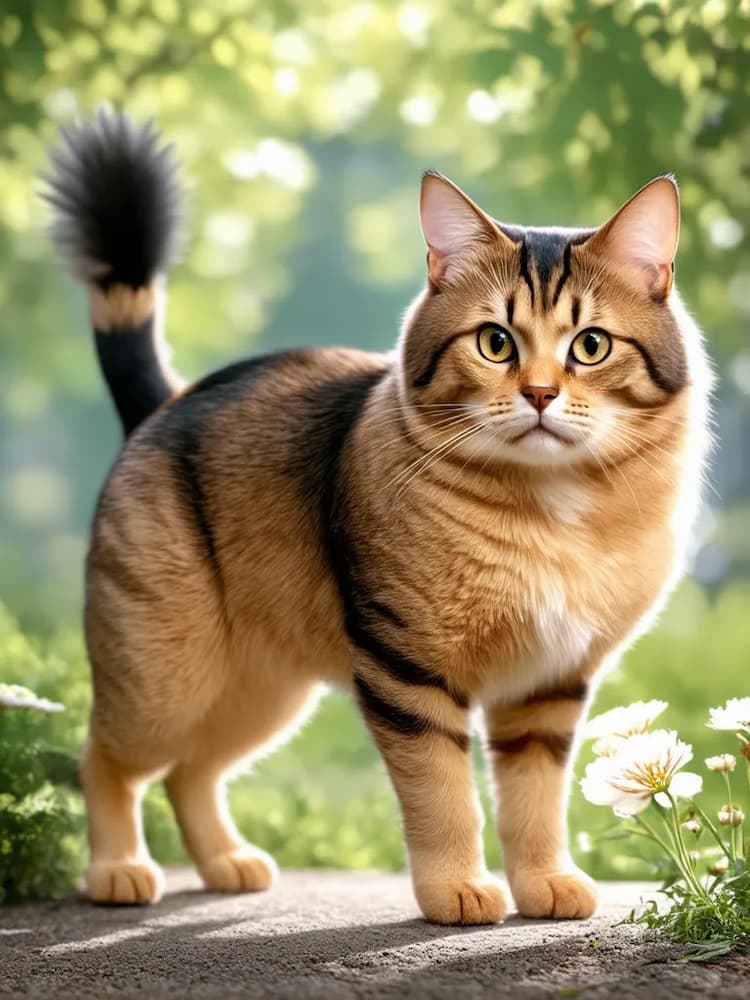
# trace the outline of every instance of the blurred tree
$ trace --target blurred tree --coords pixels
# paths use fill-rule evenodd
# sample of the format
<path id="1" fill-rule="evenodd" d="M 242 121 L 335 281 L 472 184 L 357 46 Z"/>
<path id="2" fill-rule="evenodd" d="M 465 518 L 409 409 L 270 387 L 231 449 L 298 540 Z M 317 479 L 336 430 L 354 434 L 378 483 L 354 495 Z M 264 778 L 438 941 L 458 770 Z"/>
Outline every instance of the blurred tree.
<path id="1" fill-rule="evenodd" d="M 27 618 L 48 619 L 78 606 L 78 587 L 61 586 L 78 563 L 94 492 L 117 445 L 117 431 L 94 368 L 80 293 L 58 275 L 43 229 L 46 212 L 34 194 L 56 128 L 104 100 L 124 105 L 137 117 L 154 115 L 185 161 L 192 193 L 190 252 L 171 283 L 170 322 L 179 364 L 192 376 L 249 348 L 344 341 L 380 349 L 393 343 L 397 314 L 422 281 L 423 253 L 414 211 L 420 169 L 432 165 L 453 176 L 502 219 L 532 223 L 596 223 L 654 174 L 673 170 L 680 180 L 685 210 L 678 276 L 683 292 L 709 333 L 714 355 L 734 379 L 725 389 L 740 431 L 746 426 L 750 363 L 745 333 L 750 306 L 750 87 L 750 3 L 713 0 L 702 3 L 631 0 L 510 0 L 449 5 L 432 0 L 393 2 L 215 0 L 198 5 L 184 0 L 5 0 L 0 13 L 0 404 L 5 433 L 0 444 L 0 585 L 10 603 Z M 725 501 L 748 490 L 747 473 L 737 476 L 736 458 L 724 464 Z M 724 573 L 723 555 L 710 572 Z"/>

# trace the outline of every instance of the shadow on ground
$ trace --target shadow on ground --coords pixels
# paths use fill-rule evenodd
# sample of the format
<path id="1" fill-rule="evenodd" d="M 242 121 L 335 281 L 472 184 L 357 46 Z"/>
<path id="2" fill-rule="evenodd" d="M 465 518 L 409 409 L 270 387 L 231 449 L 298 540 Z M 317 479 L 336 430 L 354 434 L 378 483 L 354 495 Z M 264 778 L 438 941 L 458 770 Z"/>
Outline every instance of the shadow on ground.
<path id="1" fill-rule="evenodd" d="M 419 920 L 406 877 L 375 873 L 289 872 L 271 893 L 225 897 L 197 891 L 193 875 L 178 871 L 170 875 L 171 894 L 153 909 L 94 907 L 80 899 L 6 908 L 0 911 L 0 995 L 14 997 L 150 997 L 287 997 L 302 998 L 397 997 L 454 998 L 459 997 L 528 998 L 539 997 L 694 998 L 700 996 L 742 1000 L 749 996 L 750 958 L 738 955 L 708 966 L 683 962 L 680 949 L 654 941 L 638 929 L 619 923 L 648 887 L 622 883 L 604 886 L 602 914 L 583 922 L 526 921 L 514 916 L 501 926 L 486 928 L 441 928 Z"/>

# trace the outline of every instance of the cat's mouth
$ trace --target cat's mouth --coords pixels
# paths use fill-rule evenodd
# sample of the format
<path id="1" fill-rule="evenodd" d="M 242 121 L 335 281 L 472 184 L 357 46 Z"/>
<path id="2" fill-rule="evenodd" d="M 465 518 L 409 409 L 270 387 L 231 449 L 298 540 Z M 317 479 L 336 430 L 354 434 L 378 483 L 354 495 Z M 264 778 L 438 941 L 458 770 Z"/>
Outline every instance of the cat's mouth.
<path id="1" fill-rule="evenodd" d="M 562 434 L 546 425 L 540 419 L 540 421 L 510 439 L 508 443 L 515 444 L 523 440 L 532 440 L 536 439 L 538 441 L 555 440 L 565 445 L 569 445 L 575 443 L 567 436 Z"/>

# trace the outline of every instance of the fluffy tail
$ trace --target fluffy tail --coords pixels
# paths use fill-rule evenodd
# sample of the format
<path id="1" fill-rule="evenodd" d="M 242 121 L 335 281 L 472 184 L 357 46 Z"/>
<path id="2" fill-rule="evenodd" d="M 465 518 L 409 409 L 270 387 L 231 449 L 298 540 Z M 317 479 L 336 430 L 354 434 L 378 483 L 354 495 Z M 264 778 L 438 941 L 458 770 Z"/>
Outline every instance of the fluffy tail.
<path id="1" fill-rule="evenodd" d="M 51 154 L 51 172 L 44 178 L 48 188 L 42 195 L 54 208 L 51 237 L 76 278 L 87 286 L 99 363 L 121 420 L 126 437 L 182 384 L 170 367 L 162 327 L 164 314 L 160 279 L 177 256 L 180 244 L 182 195 L 178 167 L 171 148 L 163 146 L 152 122 L 136 126 L 123 114 L 100 109 L 94 122 L 63 130 L 61 146 Z"/>

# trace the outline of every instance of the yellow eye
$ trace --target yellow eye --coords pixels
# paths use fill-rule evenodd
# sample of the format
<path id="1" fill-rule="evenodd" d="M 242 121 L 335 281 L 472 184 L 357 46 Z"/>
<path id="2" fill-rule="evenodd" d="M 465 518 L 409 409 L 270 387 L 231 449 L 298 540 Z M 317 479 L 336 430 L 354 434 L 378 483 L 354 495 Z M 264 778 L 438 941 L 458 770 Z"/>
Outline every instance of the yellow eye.
<path id="1" fill-rule="evenodd" d="M 602 330 L 591 328 L 579 333 L 572 342 L 570 349 L 570 354 L 573 360 L 583 365 L 595 365 L 606 359 L 610 353 L 612 344 L 610 336 Z"/>
<path id="2" fill-rule="evenodd" d="M 488 323 L 482 325 L 479 329 L 477 343 L 480 354 L 488 360 L 494 363 L 508 362 L 516 358 L 517 354 L 515 343 L 509 331 L 498 325 Z"/>

